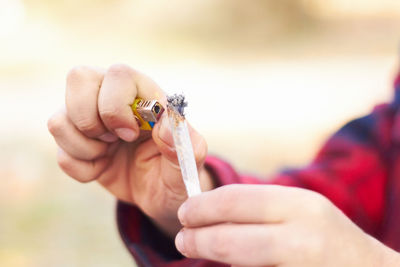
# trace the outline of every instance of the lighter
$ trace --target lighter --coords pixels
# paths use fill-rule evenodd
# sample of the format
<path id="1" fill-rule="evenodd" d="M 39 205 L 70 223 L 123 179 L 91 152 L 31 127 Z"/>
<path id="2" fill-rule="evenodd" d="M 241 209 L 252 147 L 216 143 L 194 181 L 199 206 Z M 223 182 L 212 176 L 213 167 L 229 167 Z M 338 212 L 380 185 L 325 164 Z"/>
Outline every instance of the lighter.
<path id="1" fill-rule="evenodd" d="M 152 127 L 153 129 L 155 123 L 160 119 L 164 109 L 160 103 L 156 100 L 145 100 L 140 98 L 136 98 L 134 102 L 131 106 L 132 110 L 141 130 L 152 130 Z"/>

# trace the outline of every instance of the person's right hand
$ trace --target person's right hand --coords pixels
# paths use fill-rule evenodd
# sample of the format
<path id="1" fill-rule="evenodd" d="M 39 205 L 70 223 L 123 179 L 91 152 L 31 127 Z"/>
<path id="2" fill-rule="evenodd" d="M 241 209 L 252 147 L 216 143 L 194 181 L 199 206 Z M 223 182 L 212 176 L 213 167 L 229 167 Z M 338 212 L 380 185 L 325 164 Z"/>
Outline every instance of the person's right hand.
<path id="1" fill-rule="evenodd" d="M 150 217 L 168 234 L 173 236 L 181 227 L 177 218 L 177 210 L 180 205 L 187 197 L 180 171 L 165 111 L 160 122 L 156 123 L 152 133 L 140 131 L 130 106 L 137 96 L 146 99 L 157 99 L 165 108 L 166 98 L 161 89 L 148 77 L 125 65 L 113 65 L 108 70 L 86 67 L 77 67 L 70 71 L 67 78 L 66 99 L 66 107 L 52 116 L 48 122 L 48 127 L 59 147 L 58 162 L 63 171 L 75 179 L 81 182 L 97 181 L 120 200 L 137 205 L 142 211 Z M 190 133 L 203 192 L 213 188 L 213 184 L 203 165 L 207 152 L 207 146 L 203 137 L 190 127 Z"/>

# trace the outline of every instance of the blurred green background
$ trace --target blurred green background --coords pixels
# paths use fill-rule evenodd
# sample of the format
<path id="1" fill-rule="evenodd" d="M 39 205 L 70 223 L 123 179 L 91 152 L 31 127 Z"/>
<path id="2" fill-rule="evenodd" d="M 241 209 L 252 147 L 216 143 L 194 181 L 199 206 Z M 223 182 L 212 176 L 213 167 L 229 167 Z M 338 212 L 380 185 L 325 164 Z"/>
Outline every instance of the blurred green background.
<path id="1" fill-rule="evenodd" d="M 72 66 L 84 64 L 104 67 L 120 62 L 126 63 L 152 76 L 168 93 L 184 92 L 189 100 L 188 118 L 191 122 L 207 139 L 210 151 L 227 159 L 243 172 L 251 172 L 267 177 L 283 166 L 297 166 L 307 163 L 328 135 L 347 120 L 368 112 L 373 105 L 388 100 L 392 94 L 391 83 L 397 69 L 400 34 L 400 0 L 255 0 L 251 1 L 227 0 L 166 0 L 95 0 L 80 1 L 32 0 L 1 0 L 0 5 L 0 266 L 131 266 L 135 264 L 119 239 L 115 224 L 114 213 L 115 200 L 95 183 L 82 185 L 69 178 L 58 169 L 55 159 L 56 147 L 46 128 L 47 118 L 63 105 L 65 75 Z"/>

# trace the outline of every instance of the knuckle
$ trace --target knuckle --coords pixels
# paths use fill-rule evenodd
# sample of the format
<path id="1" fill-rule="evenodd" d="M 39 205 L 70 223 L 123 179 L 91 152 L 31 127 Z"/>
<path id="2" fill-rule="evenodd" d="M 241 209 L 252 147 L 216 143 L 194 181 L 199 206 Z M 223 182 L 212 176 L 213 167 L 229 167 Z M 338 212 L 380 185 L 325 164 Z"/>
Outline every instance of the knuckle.
<path id="1" fill-rule="evenodd" d="M 78 117 L 74 122 L 77 128 L 81 131 L 87 133 L 91 133 L 96 131 L 98 127 L 98 123 L 88 118 L 82 117 Z"/>
<path id="2" fill-rule="evenodd" d="M 226 235 L 225 232 L 221 231 L 220 229 L 216 230 L 214 234 L 214 238 L 210 244 L 210 249 L 211 253 L 215 256 L 216 259 L 222 260 L 227 259 L 230 253 L 230 246 L 231 242 L 228 237 L 230 235 Z"/>
<path id="3" fill-rule="evenodd" d="M 106 121 L 107 121 L 108 124 L 112 124 L 116 122 L 120 119 L 120 117 L 123 112 L 122 108 L 120 107 L 115 106 L 113 107 L 101 108 L 99 112 L 102 119 Z"/>
<path id="4" fill-rule="evenodd" d="M 226 186 L 219 188 L 219 193 L 217 196 L 217 201 L 218 205 L 215 205 L 217 214 L 219 214 L 222 216 L 227 216 L 231 213 L 232 209 L 232 206 L 234 206 L 236 202 L 237 198 L 237 194 L 235 194 L 232 189 L 235 189 L 236 185 L 228 185 L 230 186 Z"/>
<path id="5" fill-rule="evenodd" d="M 67 75 L 67 81 L 70 82 L 78 82 L 84 79 L 92 79 L 97 77 L 97 72 L 93 68 L 86 66 L 76 66 L 69 71 Z"/>
<path id="6" fill-rule="evenodd" d="M 72 165 L 71 164 L 70 159 L 63 153 L 57 156 L 57 162 L 61 169 L 68 174 L 70 173 Z"/>
<path id="7" fill-rule="evenodd" d="M 125 64 L 117 63 L 119 64 L 114 64 L 109 67 L 108 72 L 109 74 L 117 76 L 129 74 L 128 75 L 136 76 L 137 72 L 132 68 L 129 66 Z"/>
<path id="8" fill-rule="evenodd" d="M 59 154 L 57 157 L 57 162 L 61 169 L 68 175 L 77 181 L 81 183 L 88 183 L 96 179 L 98 177 L 89 174 L 85 175 L 85 177 L 84 178 L 76 176 L 76 172 L 75 165 L 69 156 L 67 156 L 67 155 L 63 153 Z"/>
<path id="9" fill-rule="evenodd" d="M 54 136 L 55 136 L 59 135 L 62 131 L 65 124 L 65 117 L 64 115 L 60 113 L 56 113 L 49 118 L 47 122 L 47 126 L 50 133 Z"/>
<path id="10" fill-rule="evenodd" d="M 331 205 L 329 200 L 325 197 L 318 193 L 313 192 L 309 192 L 311 193 L 307 196 L 308 208 L 309 215 L 310 214 L 314 216 L 322 217 L 328 214 L 331 210 Z"/>

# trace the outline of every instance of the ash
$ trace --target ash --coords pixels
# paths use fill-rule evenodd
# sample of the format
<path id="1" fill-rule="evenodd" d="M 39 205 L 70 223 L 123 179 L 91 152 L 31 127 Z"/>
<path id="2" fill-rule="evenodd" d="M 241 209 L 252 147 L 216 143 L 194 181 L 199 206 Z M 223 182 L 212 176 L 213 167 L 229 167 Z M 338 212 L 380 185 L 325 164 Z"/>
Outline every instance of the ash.
<path id="1" fill-rule="evenodd" d="M 185 96 L 181 94 L 175 94 L 171 96 L 167 96 L 167 100 L 168 104 L 172 106 L 176 111 L 178 111 L 181 116 L 184 116 L 184 108 L 187 107 L 187 102 L 185 102 Z"/>

